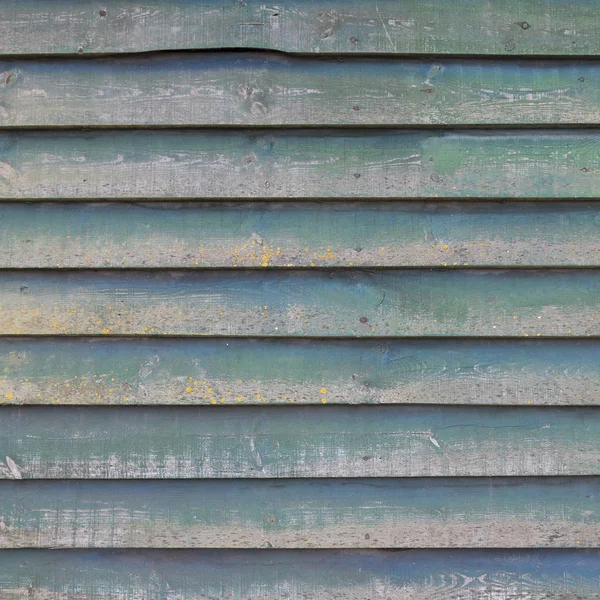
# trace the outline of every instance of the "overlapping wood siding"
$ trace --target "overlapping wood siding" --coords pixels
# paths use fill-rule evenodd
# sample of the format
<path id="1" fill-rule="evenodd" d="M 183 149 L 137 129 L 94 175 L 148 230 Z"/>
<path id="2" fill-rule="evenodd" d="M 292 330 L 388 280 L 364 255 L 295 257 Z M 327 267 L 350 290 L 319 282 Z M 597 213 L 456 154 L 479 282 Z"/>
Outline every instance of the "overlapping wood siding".
<path id="1" fill-rule="evenodd" d="M 252 0 L 119 0 L 105 5 L 85 0 L 6 0 L 0 4 L 0 600 L 444 600 L 600 600 L 600 17 L 594 0 L 406 0 L 284 0 L 273 6 Z"/>

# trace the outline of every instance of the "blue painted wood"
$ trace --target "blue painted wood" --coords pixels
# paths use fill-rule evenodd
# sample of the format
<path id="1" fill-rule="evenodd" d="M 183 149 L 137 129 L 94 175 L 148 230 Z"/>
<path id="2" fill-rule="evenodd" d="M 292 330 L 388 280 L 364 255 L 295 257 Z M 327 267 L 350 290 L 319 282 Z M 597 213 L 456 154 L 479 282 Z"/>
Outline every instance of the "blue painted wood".
<path id="1" fill-rule="evenodd" d="M 99 550 L 0 550 L 0 593 L 14 600 L 28 600 L 32 597 L 128 600 L 132 598 L 193 600 L 208 598 L 279 600 L 284 597 L 290 600 L 321 599 L 375 600 L 382 597 L 409 600 L 427 600 L 450 597 L 454 600 L 472 600 L 476 598 L 547 600 L 598 600 L 600 583 L 600 550 L 451 550 L 410 550 L 399 552 L 380 550 L 168 550 Z"/>

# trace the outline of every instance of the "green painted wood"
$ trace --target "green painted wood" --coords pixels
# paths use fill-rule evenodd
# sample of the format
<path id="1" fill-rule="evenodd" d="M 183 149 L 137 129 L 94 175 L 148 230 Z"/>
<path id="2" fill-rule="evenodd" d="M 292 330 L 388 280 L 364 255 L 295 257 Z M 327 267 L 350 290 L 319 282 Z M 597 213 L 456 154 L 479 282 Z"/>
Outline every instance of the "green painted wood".
<path id="1" fill-rule="evenodd" d="M 101 597 L 116 600 L 175 598 L 179 600 L 203 600 L 218 598 L 241 600 L 252 598 L 267 600 L 318 598 L 322 600 L 374 600 L 378 598 L 401 598 L 405 600 L 431 600 L 447 597 L 457 600 L 474 600 L 478 598 L 545 600 L 598 600 L 600 596 L 600 553 L 596 550 L 537 550 L 533 551 L 503 550 L 410 550 L 399 552 L 380 550 L 129 550 L 121 551 L 99 550 L 0 550 L 0 593 L 11 600 L 29 600 L 33 598 L 60 600 L 96 600 Z"/>
<path id="2" fill-rule="evenodd" d="M 600 409 L 580 408 L 371 406 L 225 407 L 104 407 L 49 407 L 3 408 L 0 413 L 0 479 L 109 479 L 349 477 L 496 476 L 600 475 Z"/>
<path id="3" fill-rule="evenodd" d="M 380 0 L 376 3 L 359 1 L 319 0 L 296 2 L 285 0 L 275 5 L 266 5 L 256 0 L 234 2 L 225 0 L 155 0 L 149 4 L 130 0 L 117 0 L 104 5 L 88 0 L 54 0 L 50 3 L 33 0 L 4 0 L 0 14 L 0 54 L 33 54 L 117 53 L 172 49 L 229 48 L 269 48 L 291 52 L 312 53 L 412 53 L 516 55 L 543 54 L 589 55 L 599 53 L 596 3 L 592 0 L 497 0 L 493 3 L 482 3 L 475 0 L 460 0 L 450 3 L 443 0 L 409 0 L 399 4 L 393 0 Z"/>
<path id="4" fill-rule="evenodd" d="M 600 266 L 600 206 L 594 203 L 561 202 L 463 203 L 370 202 L 366 203 L 172 203 L 135 204 L 113 203 L 7 203 L 0 205 L 0 268 L 181 268 L 294 267 L 503 266 Z"/>
<path id="5" fill-rule="evenodd" d="M 454 60 L 366 59 L 321 59 L 280 56 L 276 54 L 186 54 L 117 59 L 73 59 L 0 61 L 0 126 L 5 127 L 107 126 L 310 125 L 563 124 L 597 124 L 600 120 L 600 66 L 599 62 Z"/>
<path id="6" fill-rule="evenodd" d="M 522 270 L 502 271 L 452 270 L 318 271 L 314 270 L 262 271 L 99 271 L 81 271 L 5 271 L 0 273 L 0 333 L 6 335 L 136 335 L 305 337 L 466 336 L 596 336 L 600 334 L 600 270 Z"/>
<path id="7" fill-rule="evenodd" d="M 220 405 L 269 404 L 321 404 L 325 396 L 327 404 L 390 404 L 559 405 L 600 405 L 600 344 L 595 340 L 528 339 L 462 340 L 457 339 L 373 340 L 224 339 L 108 338 L 62 338 L 0 338 L 0 401 L 6 404 L 155 405 L 165 404 L 208 405 L 214 400 Z"/>
<path id="8" fill-rule="evenodd" d="M 0 548 L 104 548 L 248 548 L 271 547 L 294 548 L 555 548 L 597 547 L 600 543 L 600 477 L 541 478 L 447 478 L 303 480 L 81 481 L 0 481 Z"/>
<path id="9" fill-rule="evenodd" d="M 462 131 L 458 132 L 339 130 L 296 130 L 209 130 L 56 132 L 50 131 L 7 133 L 0 135 L 0 199 L 210 198 L 415 198 L 424 197 L 595 198 L 600 188 L 600 136 L 596 130 L 558 131 Z"/>

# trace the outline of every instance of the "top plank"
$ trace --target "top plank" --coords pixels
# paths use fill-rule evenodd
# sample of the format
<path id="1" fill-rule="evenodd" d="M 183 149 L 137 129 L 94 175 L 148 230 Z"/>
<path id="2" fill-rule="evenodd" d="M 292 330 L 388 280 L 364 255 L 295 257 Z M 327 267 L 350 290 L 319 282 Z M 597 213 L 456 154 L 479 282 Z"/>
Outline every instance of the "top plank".
<path id="1" fill-rule="evenodd" d="M 403 0 L 381 0 L 377 2 L 361 0 L 283 0 L 275 4 L 254 0 L 157 0 L 147 3 L 131 0 L 117 0 L 106 5 L 91 0 L 4 0 L 0 8 L 0 55 L 129 53 L 177 49 L 252 48 L 301 53 L 335 54 L 340 53 L 480 55 L 594 55 L 600 53 L 600 37 L 598 33 L 597 5 L 594 0 L 498 0 L 483 2 L 476 0 Z"/>

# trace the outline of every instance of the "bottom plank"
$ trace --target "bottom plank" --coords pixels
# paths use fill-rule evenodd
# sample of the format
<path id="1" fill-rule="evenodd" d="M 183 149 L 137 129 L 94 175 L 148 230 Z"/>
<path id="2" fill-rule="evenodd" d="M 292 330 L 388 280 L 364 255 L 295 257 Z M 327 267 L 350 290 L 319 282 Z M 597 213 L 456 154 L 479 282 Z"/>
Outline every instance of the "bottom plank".
<path id="1" fill-rule="evenodd" d="M 5 481 L 0 483 L 0 547 L 177 548 L 248 548 L 271 547 L 298 548 L 322 547 L 329 548 L 470 548 L 600 547 L 600 477 L 434 478 L 386 479 L 133 481 Z"/>
<path id="2" fill-rule="evenodd" d="M 229 600 L 303 600 L 312 599 L 379 600 L 383 599 L 422 600 L 477 600 L 481 599 L 506 600 L 524 599 L 531 600 L 595 600 L 600 598 L 600 550 L 550 550 L 530 552 L 499 550 L 468 551 L 412 550 L 401 552 L 388 551 L 276 550 L 174 550 L 166 551 L 154 550 L 132 551 L 12 550 L 0 552 L 0 593 L 3 598 L 17 600 L 94 600 L 106 598 L 113 600 L 212 600 L 225 598 Z"/>
<path id="3" fill-rule="evenodd" d="M 310 550 L 200 551 L 181 550 L 105 551 L 0 550 L 0 593 L 2 598 L 17 600 L 172 600 L 248 600 L 306 600 L 310 599 L 329 600 L 400 600 L 478 600 L 482 599 L 505 600 L 595 600 L 600 598 L 600 550 L 551 550 L 530 552 L 499 550 L 471 551 L 467 550 L 353 551 Z"/>

